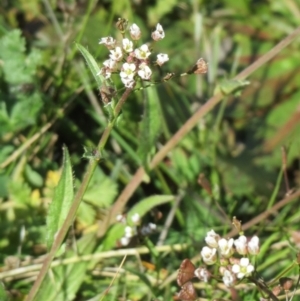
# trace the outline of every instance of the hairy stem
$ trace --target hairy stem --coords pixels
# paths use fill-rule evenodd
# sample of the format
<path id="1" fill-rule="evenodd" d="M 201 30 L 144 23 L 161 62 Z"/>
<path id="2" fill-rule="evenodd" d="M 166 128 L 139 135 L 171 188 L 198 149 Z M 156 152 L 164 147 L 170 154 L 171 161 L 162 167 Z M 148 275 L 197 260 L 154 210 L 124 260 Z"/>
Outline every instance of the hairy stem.
<path id="1" fill-rule="evenodd" d="M 47 273 L 50 267 L 52 261 L 55 255 L 62 243 L 66 235 L 69 228 L 73 222 L 78 208 L 98 163 L 98 161 L 94 160 L 90 162 L 90 163 L 86 172 L 84 176 L 81 184 L 76 194 L 69 212 L 61 228 L 57 234 L 54 241 L 52 246 L 42 266 L 39 274 L 34 284 L 31 289 L 26 301 L 30 301 L 33 300 Z M 102 135 L 98 145 L 98 150 L 101 152 L 105 146 L 115 123 L 123 105 L 128 97 L 132 89 L 126 89 L 117 104 L 114 110 L 114 114 L 113 119 L 109 122 Z"/>

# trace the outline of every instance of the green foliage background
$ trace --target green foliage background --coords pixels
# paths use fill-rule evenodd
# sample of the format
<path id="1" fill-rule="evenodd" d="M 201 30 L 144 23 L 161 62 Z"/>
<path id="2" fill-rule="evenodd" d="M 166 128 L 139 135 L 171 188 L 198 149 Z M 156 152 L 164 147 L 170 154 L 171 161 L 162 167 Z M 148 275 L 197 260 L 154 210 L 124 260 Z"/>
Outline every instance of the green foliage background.
<path id="1" fill-rule="evenodd" d="M 143 43 L 148 41 L 158 21 L 163 27 L 167 36 L 157 46 L 157 52 L 168 53 L 170 60 L 163 68 L 163 72 L 186 72 L 201 56 L 209 62 L 208 75 L 183 77 L 132 94 L 126 103 L 79 210 L 72 230 L 60 254 L 64 258 L 72 258 L 77 255 L 90 255 L 117 249 L 117 241 L 122 235 L 124 228 L 114 225 L 103 239 L 97 239 L 98 224 L 140 165 L 146 164 L 154 154 L 216 90 L 226 91 L 226 79 L 230 79 L 272 48 L 299 25 L 300 5 L 298 1 L 240 1 L 232 0 L 214 1 L 144 0 L 102 1 L 37 1 L 14 0 L 2 2 L 0 24 L 0 246 L 1 271 L 17 269 L 21 264 L 28 267 L 41 261 L 41 256 L 47 252 L 46 241 L 47 234 L 46 217 L 58 180 L 63 158 L 62 145 L 68 146 L 73 173 L 72 186 L 78 188 L 89 161 L 83 158 L 83 146 L 90 148 L 97 144 L 107 122 L 97 85 L 75 45 L 75 41 L 87 48 L 100 65 L 108 56 L 107 49 L 98 44 L 100 37 L 119 36 L 115 24 L 119 17 L 127 18 L 130 24 L 135 23 L 141 28 Z M 99 300 L 104 293 L 104 300 L 171 300 L 178 288 L 174 280 L 181 260 L 199 255 L 206 232 L 212 229 L 226 236 L 231 229 L 230 219 L 234 216 L 246 222 L 266 211 L 286 195 L 287 189 L 282 178 L 282 145 L 287 147 L 287 172 L 290 188 L 299 187 L 300 130 L 299 125 L 299 38 L 247 79 L 251 82 L 238 94 L 229 93 L 215 109 L 199 121 L 197 125 L 147 177 L 127 204 L 126 212 L 134 212 L 132 208 L 142 203 L 143 222 L 156 222 L 158 232 L 149 237 L 148 246 L 151 254 L 128 257 L 124 265 L 124 270 L 107 293 L 107 289 L 122 259 L 115 254 L 106 259 L 72 263 L 57 267 L 48 277 L 56 280 L 54 289 L 48 286 L 37 300 Z M 293 262 L 299 241 L 292 239 L 299 231 L 299 199 L 249 228 L 245 235 L 259 235 L 263 249 L 258 260 L 258 270 L 269 281 Z M 0 275 L 5 291 L 2 298 L 8 293 L 8 300 L 23 300 L 32 285 L 32 276 L 38 275 L 37 270 L 9 277 Z M 168 218 L 174 214 L 162 244 L 171 246 L 168 252 L 156 254 L 153 246 L 157 244 Z M 198 292 L 204 298 L 231 298 L 227 291 L 201 287 Z M 213 198 L 196 182 L 200 174 L 204 174 L 212 187 Z M 257 291 L 238 291 L 243 301 L 258 299 Z M 172 245 L 181 243 L 190 246 L 179 252 L 172 252 Z M 154 208 L 162 213 L 162 218 L 157 220 L 153 217 Z M 150 115 L 149 124 L 141 123 L 146 113 Z M 131 247 L 147 243 L 140 240 Z M 116 75 L 116 85 L 121 88 L 120 81 Z M 287 275 L 295 276 L 297 271 L 293 270 Z"/>

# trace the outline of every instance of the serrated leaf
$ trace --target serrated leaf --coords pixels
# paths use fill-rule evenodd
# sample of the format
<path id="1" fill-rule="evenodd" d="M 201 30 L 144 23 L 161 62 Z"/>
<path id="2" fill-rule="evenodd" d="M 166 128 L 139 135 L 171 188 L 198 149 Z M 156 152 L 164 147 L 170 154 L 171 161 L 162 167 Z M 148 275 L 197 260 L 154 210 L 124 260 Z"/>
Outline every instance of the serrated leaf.
<path id="1" fill-rule="evenodd" d="M 140 130 L 139 145 L 138 154 L 144 166 L 146 166 L 147 160 L 151 150 L 155 144 L 158 136 L 161 131 L 161 113 L 159 103 L 159 98 L 156 90 L 154 87 L 152 88 L 145 89 L 145 93 L 146 101 L 145 100 L 143 119 L 140 125 Z"/>
<path id="2" fill-rule="evenodd" d="M 76 46 L 83 56 L 93 76 L 97 83 L 97 86 L 100 88 L 105 80 L 103 76 L 100 73 L 99 75 L 100 69 L 96 61 L 92 55 L 91 55 L 87 49 L 78 43 L 76 43 Z"/>
<path id="3" fill-rule="evenodd" d="M 96 168 L 92 178 L 84 195 L 83 200 L 95 206 L 100 207 L 106 208 L 110 206 L 114 200 L 117 195 L 118 191 L 117 190 L 117 186 L 115 182 L 111 180 L 111 178 L 106 176 L 100 168 Z"/>
<path id="4" fill-rule="evenodd" d="M 61 227 L 67 215 L 72 204 L 74 192 L 73 191 L 73 178 L 71 164 L 68 151 L 65 145 L 63 148 L 63 168 L 61 176 L 55 191 L 53 199 L 50 204 L 48 213 L 47 218 L 47 236 L 46 240 L 47 246 L 49 249 L 53 243 L 54 237 L 57 232 Z"/>
<path id="5" fill-rule="evenodd" d="M 26 47 L 25 46 L 25 41 L 20 30 L 14 30 L 9 32 L 4 36 L 0 39 L 0 58 L 3 62 L 2 65 L 3 71 L 5 75 L 6 81 L 13 85 L 16 84 L 27 83 L 33 82 L 33 79 L 36 74 L 36 68 L 40 63 L 42 57 L 40 51 L 32 49 L 31 53 L 27 57 L 25 54 Z"/>

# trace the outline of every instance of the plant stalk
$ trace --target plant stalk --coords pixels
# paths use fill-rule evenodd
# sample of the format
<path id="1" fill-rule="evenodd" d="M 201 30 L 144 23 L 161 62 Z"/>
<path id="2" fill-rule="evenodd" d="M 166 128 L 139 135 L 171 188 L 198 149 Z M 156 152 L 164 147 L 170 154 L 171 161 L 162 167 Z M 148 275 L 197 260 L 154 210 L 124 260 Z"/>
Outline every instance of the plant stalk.
<path id="1" fill-rule="evenodd" d="M 50 267 L 52 261 L 55 255 L 62 243 L 67 233 L 69 228 L 73 222 L 78 208 L 94 172 L 98 164 L 97 160 L 91 160 L 82 182 L 75 196 L 73 203 L 67 216 L 61 228 L 58 232 L 56 236 L 52 246 L 43 264 L 35 282 L 30 291 L 26 301 L 33 301 Z M 108 124 L 104 131 L 98 144 L 98 149 L 100 153 L 104 148 L 106 144 L 110 134 L 116 121 L 126 100 L 133 89 L 128 87 L 124 92 L 117 104 L 114 110 L 113 118 Z"/>

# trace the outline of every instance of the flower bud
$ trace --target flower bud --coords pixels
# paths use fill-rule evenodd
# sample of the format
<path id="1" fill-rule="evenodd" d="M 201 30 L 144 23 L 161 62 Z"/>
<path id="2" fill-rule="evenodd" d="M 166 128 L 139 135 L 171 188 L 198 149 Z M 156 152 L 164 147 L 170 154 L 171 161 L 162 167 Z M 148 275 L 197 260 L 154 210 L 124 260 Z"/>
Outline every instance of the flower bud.
<path id="1" fill-rule="evenodd" d="M 162 26 L 158 23 L 156 27 L 156 29 L 152 34 L 151 36 L 154 41 L 158 41 L 164 38 L 165 36 L 165 34 Z"/>
<path id="2" fill-rule="evenodd" d="M 283 277 L 279 279 L 279 282 L 281 286 L 285 291 L 289 291 L 293 285 L 293 280 L 291 278 L 285 277 Z"/>
<path id="3" fill-rule="evenodd" d="M 259 238 L 257 236 L 253 236 L 249 242 L 248 243 L 248 250 L 249 254 L 253 255 L 257 255 L 259 252 Z"/>
<path id="4" fill-rule="evenodd" d="M 119 18 L 116 24 L 117 28 L 119 29 L 122 34 L 124 34 L 126 30 L 128 24 L 128 20 L 127 20 L 123 18 Z"/>
<path id="5" fill-rule="evenodd" d="M 217 254 L 216 256 L 217 249 L 213 248 L 210 248 L 206 246 L 201 250 L 201 253 L 200 253 L 203 260 L 207 265 L 211 265 L 215 263 L 216 263 L 217 259 Z"/>
<path id="6" fill-rule="evenodd" d="M 134 40 L 139 40 L 141 36 L 141 31 L 139 27 L 138 27 L 135 23 L 131 25 L 129 29 L 131 38 Z"/>
<path id="7" fill-rule="evenodd" d="M 247 253 L 247 239 L 244 235 L 240 235 L 242 236 L 238 236 L 240 237 L 234 241 L 235 247 L 236 247 L 236 251 L 241 255 L 246 255 Z"/>
<path id="8" fill-rule="evenodd" d="M 214 230 L 212 230 L 208 232 L 205 238 L 205 241 L 209 247 L 213 248 L 217 248 L 218 246 L 218 242 L 220 238 L 220 237 L 217 233 L 216 234 Z"/>

